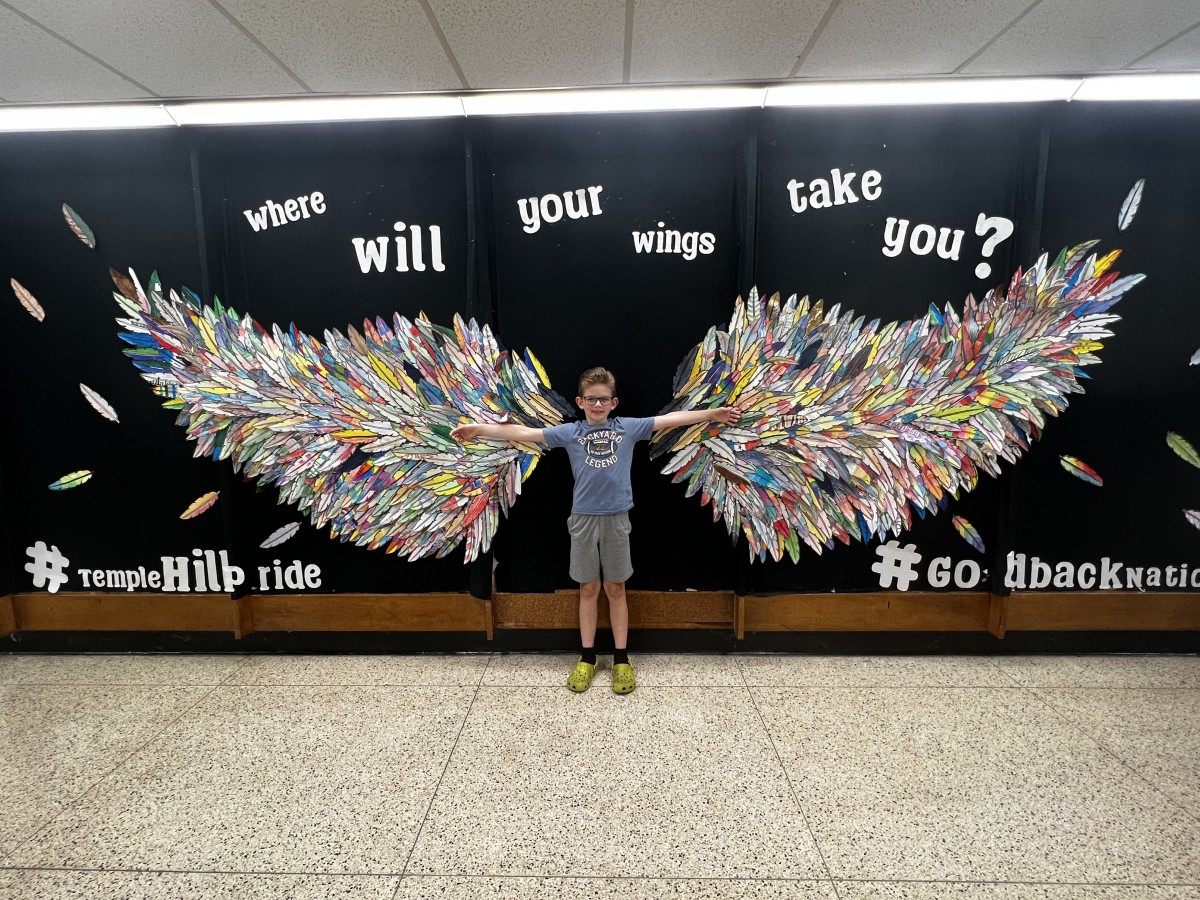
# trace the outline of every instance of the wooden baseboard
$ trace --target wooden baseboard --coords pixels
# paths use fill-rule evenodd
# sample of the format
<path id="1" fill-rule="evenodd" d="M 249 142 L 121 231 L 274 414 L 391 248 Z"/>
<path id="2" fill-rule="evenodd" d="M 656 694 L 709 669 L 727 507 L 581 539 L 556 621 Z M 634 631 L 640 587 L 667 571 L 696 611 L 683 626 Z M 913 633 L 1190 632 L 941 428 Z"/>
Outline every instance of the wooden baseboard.
<path id="1" fill-rule="evenodd" d="M 1059 593 L 1019 592 L 1008 597 L 1007 629 L 1011 631 L 1189 631 L 1200 630 L 1200 593 L 1083 592 Z"/>
<path id="2" fill-rule="evenodd" d="M 0 598 L 0 637 L 4 637 L 17 631 L 15 614 L 13 606 L 13 600 L 11 596 L 3 594 Z"/>
<path id="3" fill-rule="evenodd" d="M 798 594 L 745 597 L 745 632 L 808 631 L 987 631 L 989 621 L 990 595 L 984 592 L 956 593 L 906 593 Z"/>
<path id="4" fill-rule="evenodd" d="M 487 602 L 461 593 L 308 595 L 304 594 L 249 595 L 235 600 L 226 595 L 166 593 L 85 593 L 64 592 L 16 594 L 9 598 L 13 618 L 8 631 L 124 631 L 231 632 L 239 638 L 256 631 L 487 631 Z M 0 603 L 0 631 L 5 626 L 3 608 Z"/>
<path id="5" fill-rule="evenodd" d="M 731 592 L 675 592 L 629 591 L 627 595 L 631 628 L 711 629 L 724 630 L 733 629 L 735 620 L 735 595 Z M 578 627 L 579 592 L 575 590 L 562 590 L 551 593 L 496 593 L 493 599 L 496 629 L 573 629 Z M 606 600 L 602 593 L 599 603 L 599 627 L 610 628 Z"/>
<path id="6" fill-rule="evenodd" d="M 1200 631 L 1200 593 L 1149 594 L 1134 592 L 1055 593 L 1020 592 L 1004 598 L 982 592 L 930 593 L 795 594 L 739 597 L 730 592 L 679 592 L 629 591 L 630 626 L 636 629 L 681 629 L 731 631 L 739 641 L 751 632 L 987 632 L 1000 639 L 1008 632 Z M 126 631 L 227 632 L 238 638 L 257 632 L 485 632 L 490 641 L 496 631 L 527 629 L 575 629 L 578 624 L 578 591 L 567 590 L 550 593 L 497 593 L 490 602 L 461 593 L 399 594 L 286 594 L 250 595 L 236 599 L 216 594 L 140 593 L 21 593 L 0 597 L 0 636 L 24 631 Z M 606 601 L 600 598 L 600 627 L 609 627 Z"/>

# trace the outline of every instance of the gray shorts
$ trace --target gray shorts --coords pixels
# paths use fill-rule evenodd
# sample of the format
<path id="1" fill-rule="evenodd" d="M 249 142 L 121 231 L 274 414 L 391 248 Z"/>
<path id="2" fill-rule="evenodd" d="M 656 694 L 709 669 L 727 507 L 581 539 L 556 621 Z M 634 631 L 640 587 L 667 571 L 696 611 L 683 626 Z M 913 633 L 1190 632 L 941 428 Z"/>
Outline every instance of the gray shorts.
<path id="1" fill-rule="evenodd" d="M 568 528 L 571 538 L 571 547 L 569 572 L 572 579 L 581 584 L 593 582 L 602 576 L 609 582 L 625 582 L 633 573 L 629 544 L 630 524 L 627 511 L 613 515 L 598 515 L 572 514 L 568 519 Z"/>

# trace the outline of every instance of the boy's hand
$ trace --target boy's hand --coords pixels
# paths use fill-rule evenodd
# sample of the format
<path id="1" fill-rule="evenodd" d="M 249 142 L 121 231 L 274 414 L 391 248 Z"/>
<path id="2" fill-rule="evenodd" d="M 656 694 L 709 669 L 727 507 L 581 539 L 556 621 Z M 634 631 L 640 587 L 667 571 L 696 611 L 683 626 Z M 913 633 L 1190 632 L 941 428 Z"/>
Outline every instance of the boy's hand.
<path id="1" fill-rule="evenodd" d="M 452 438 L 461 443 L 478 436 L 482 426 L 474 424 L 462 424 L 451 429 L 449 433 Z"/>
<path id="2" fill-rule="evenodd" d="M 712 411 L 711 421 L 718 422 L 724 424 L 732 424 L 736 425 L 740 420 L 742 416 L 742 410 L 734 405 L 729 407 L 722 407 Z"/>

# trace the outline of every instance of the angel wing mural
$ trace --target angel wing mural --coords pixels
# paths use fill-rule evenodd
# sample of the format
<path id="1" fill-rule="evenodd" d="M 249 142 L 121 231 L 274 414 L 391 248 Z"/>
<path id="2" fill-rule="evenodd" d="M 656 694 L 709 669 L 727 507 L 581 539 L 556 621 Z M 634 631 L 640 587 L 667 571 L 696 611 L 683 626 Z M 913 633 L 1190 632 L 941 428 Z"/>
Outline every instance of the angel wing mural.
<path id="1" fill-rule="evenodd" d="M 981 471 L 998 475 L 1000 460 L 1013 462 L 1041 432 L 1046 417 L 1065 409 L 1068 394 L 1081 391 L 1082 367 L 1100 361 L 1095 354 L 1117 317 L 1106 312 L 1144 275 L 1121 276 L 1111 268 L 1120 250 L 1099 258 L 1088 254 L 1095 241 L 1064 250 L 1051 262 L 1044 254 L 1033 268 L 1015 273 L 1007 292 L 989 292 L 980 303 L 968 296 L 961 316 L 949 305 L 914 321 L 884 325 L 801 298 L 763 300 L 754 292 L 736 304 L 727 330 L 712 329 L 679 367 L 671 410 L 737 403 L 745 412 L 737 428 L 700 426 L 657 433 L 652 455 L 675 454 L 664 470 L 708 504 L 734 535 L 745 533 L 752 556 L 798 559 L 801 543 L 820 553 L 823 548 L 907 529 L 914 509 L 922 516 L 976 485 Z"/>
<path id="2" fill-rule="evenodd" d="M 739 299 L 726 329 L 713 328 L 681 364 L 667 411 L 737 405 L 745 411 L 738 426 L 698 425 L 657 434 L 652 454 L 675 454 L 663 470 L 707 502 L 733 535 L 746 534 L 753 558 L 798 559 L 801 543 L 815 550 L 908 528 L 914 508 L 922 516 L 1018 457 L 1074 391 L 1115 317 L 1106 311 L 1144 276 L 1110 272 L 1119 250 L 1097 259 L 1090 241 L 1016 273 L 1007 292 L 991 292 L 978 304 L 969 296 L 961 317 L 948 305 L 914 321 L 883 326 L 806 299 Z M 296 505 L 335 537 L 414 558 L 447 554 L 463 541 L 468 561 L 489 547 L 501 514 L 513 504 L 544 447 L 450 439 L 450 428 L 467 421 L 548 427 L 572 414 L 533 355 L 506 352 L 487 327 L 457 317 L 450 329 L 420 317 L 365 322 L 361 330 L 325 331 L 323 342 L 296 329 L 265 328 L 217 302 L 208 308 L 190 291 L 164 293 L 156 275 L 147 286 L 114 272 L 126 352 L 197 443 L 196 454 L 231 460 L 238 471 L 279 488 L 282 500 Z"/>
<path id="3" fill-rule="evenodd" d="M 144 290 L 133 272 L 129 278 L 114 273 L 126 352 L 197 444 L 195 454 L 231 460 L 237 471 L 279 488 L 281 500 L 298 505 L 317 527 L 329 525 L 333 537 L 415 558 L 446 555 L 464 541 L 467 560 L 489 547 L 500 517 L 514 501 L 544 448 L 534 445 L 460 444 L 449 437 L 449 429 L 467 417 L 487 422 L 511 422 L 539 427 L 560 423 L 571 409 L 550 387 L 540 363 L 528 351 L 522 357 L 502 349 L 488 328 L 457 318 L 449 329 L 424 319 L 364 322 L 362 330 L 326 331 L 323 342 L 296 329 L 265 328 L 217 302 L 205 307 L 191 291 L 164 293 L 156 274 Z"/>

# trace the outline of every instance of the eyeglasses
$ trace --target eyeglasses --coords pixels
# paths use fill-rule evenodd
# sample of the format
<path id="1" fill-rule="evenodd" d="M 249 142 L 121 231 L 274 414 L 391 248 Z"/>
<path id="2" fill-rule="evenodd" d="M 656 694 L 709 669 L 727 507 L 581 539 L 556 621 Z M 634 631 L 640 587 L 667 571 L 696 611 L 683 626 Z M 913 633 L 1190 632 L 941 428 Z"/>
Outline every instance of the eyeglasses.
<path id="1" fill-rule="evenodd" d="M 581 397 L 583 403 L 593 406 L 604 406 L 609 404 L 616 398 L 609 396 L 604 397 Z"/>

